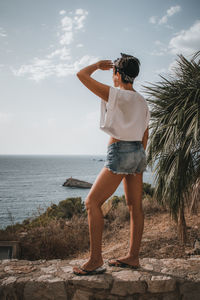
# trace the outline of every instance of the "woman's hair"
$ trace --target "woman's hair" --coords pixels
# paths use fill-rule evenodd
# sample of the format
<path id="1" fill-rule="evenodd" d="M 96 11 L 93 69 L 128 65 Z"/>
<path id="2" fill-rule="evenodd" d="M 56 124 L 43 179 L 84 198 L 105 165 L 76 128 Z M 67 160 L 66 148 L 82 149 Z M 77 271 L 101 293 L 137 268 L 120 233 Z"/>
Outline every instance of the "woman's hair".
<path id="1" fill-rule="evenodd" d="M 123 83 L 133 83 L 133 80 L 137 77 L 139 73 L 139 69 L 140 63 L 139 59 L 131 55 L 123 54 L 125 53 L 120 53 L 122 57 L 115 60 L 114 61 L 114 70 L 116 75 L 117 71 L 121 74 L 121 78 Z"/>

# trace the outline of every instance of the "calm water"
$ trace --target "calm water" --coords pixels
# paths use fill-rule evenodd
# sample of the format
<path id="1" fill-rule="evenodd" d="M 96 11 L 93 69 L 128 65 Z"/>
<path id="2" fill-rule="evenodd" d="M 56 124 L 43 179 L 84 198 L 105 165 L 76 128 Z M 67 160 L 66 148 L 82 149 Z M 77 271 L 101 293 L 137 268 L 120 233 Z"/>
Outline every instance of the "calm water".
<path id="1" fill-rule="evenodd" d="M 89 190 L 90 189 L 63 187 L 62 185 L 67 178 L 71 177 L 93 183 L 104 164 L 105 155 L 0 155 L 0 228 L 4 228 L 12 223 L 21 222 L 28 217 L 36 216 L 37 215 L 53 203 L 57 204 L 61 201 L 69 197 L 81 197 L 84 202 Z M 153 176 L 151 172 L 143 172 L 143 181 L 153 184 Z M 124 194 L 123 187 L 123 183 L 121 182 L 114 194 L 120 196 Z M 98 160 L 103 159 L 103 161 Z"/>

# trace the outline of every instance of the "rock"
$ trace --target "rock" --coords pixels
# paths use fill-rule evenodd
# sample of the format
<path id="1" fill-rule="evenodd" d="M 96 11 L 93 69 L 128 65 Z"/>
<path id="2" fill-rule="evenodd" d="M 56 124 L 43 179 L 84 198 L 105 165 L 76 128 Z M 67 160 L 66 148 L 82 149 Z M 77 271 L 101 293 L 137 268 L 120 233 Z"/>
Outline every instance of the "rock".
<path id="1" fill-rule="evenodd" d="M 96 159 L 94 158 L 91 160 L 96 161 L 105 161 L 105 159 Z"/>
<path id="2" fill-rule="evenodd" d="M 92 184 L 88 182 L 79 180 L 71 177 L 71 178 L 66 179 L 65 184 L 64 182 L 63 186 L 71 187 L 86 188 L 91 188 Z"/>
<path id="3" fill-rule="evenodd" d="M 114 279 L 114 282 L 111 290 L 111 294 L 117 294 L 115 295 L 125 296 L 129 294 L 140 293 L 145 293 L 146 289 L 146 284 L 142 281 L 138 280 L 141 276 L 140 272 L 131 270 L 122 270 L 119 272 L 113 272 L 112 275 Z"/>
<path id="4" fill-rule="evenodd" d="M 91 299 L 92 293 L 90 292 L 78 289 L 77 289 L 72 299 L 73 300 L 86 300 Z"/>
<path id="5" fill-rule="evenodd" d="M 148 257 L 139 259 L 141 266 L 138 270 L 112 267 L 105 263 L 107 269 L 105 273 L 96 275 L 86 276 L 79 276 L 73 273 L 73 266 L 78 265 L 82 265 L 86 259 L 79 259 L 67 260 L 59 259 L 30 261 L 26 260 L 11 260 L 13 259 L 0 260 L 0 300 L 16 299 L 31 300 L 102 300 L 156 300 L 160 299 L 165 300 L 199 300 L 200 290 L 200 257 L 185 259 L 157 259 Z"/>
<path id="6" fill-rule="evenodd" d="M 155 275 L 157 276 L 151 276 L 151 280 L 147 280 L 148 287 L 148 291 L 151 293 L 161 293 L 165 292 L 174 291 L 176 288 L 176 280 L 170 276 Z"/>
<path id="7" fill-rule="evenodd" d="M 55 282 L 48 282 L 48 280 L 40 281 L 31 281 L 30 279 L 30 281 L 26 283 L 24 290 L 24 295 L 23 299 L 26 300 L 32 300 L 47 299 L 52 300 L 56 299 L 63 300 L 67 299 L 67 296 L 64 282 L 62 280 Z"/>
<path id="8" fill-rule="evenodd" d="M 195 282 L 187 281 L 182 281 L 180 284 L 180 289 L 181 299 L 188 300 L 199 300 L 200 290 L 200 281 Z"/>

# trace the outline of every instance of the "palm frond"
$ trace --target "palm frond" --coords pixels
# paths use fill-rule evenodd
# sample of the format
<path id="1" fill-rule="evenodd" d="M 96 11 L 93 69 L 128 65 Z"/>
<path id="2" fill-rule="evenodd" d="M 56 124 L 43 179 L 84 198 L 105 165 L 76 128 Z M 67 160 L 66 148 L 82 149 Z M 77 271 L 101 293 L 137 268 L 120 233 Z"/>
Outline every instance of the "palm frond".
<path id="1" fill-rule="evenodd" d="M 174 69 L 174 75 L 168 74 L 168 78 L 160 75 L 162 80 L 149 86 L 143 85 L 144 89 L 144 93 L 148 96 L 147 100 L 151 107 L 151 117 L 150 128 L 151 132 L 147 155 L 147 163 L 152 167 L 155 165 L 154 171 L 155 175 L 155 194 L 158 201 L 162 204 L 168 204 L 172 215 L 177 216 L 177 212 L 184 198 L 188 193 L 191 186 L 197 179 L 200 174 L 200 60 L 194 61 L 200 57 L 200 51 L 197 51 L 189 62 L 182 54 L 178 55 L 177 65 Z"/>

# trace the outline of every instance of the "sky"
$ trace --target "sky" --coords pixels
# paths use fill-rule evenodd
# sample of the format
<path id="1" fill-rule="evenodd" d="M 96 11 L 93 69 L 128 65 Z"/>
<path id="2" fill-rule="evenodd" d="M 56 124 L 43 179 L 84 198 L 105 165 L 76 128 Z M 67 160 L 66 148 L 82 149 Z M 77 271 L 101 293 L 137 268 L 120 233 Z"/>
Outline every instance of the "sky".
<path id="1" fill-rule="evenodd" d="M 144 85 L 149 86 L 153 83 L 161 81 L 160 75 L 164 76 L 173 71 L 178 58 L 178 54 L 183 54 L 188 60 L 200 47 L 200 0 L 142 0 L 138 1 L 132 0 L 103 0 L 99 1 L 89 0 L 69 1 L 65 0 L 0 0 L 0 84 L 1 88 L 0 107 L 0 154 L 89 154 L 93 155 L 106 154 L 109 136 L 99 128 L 101 98 L 94 94 L 82 84 L 76 75 L 78 71 L 86 66 L 105 59 L 113 60 L 120 57 L 120 52 L 136 56 L 141 61 L 140 72 L 133 85 L 134 89 L 146 97 Z M 92 74 L 93 78 L 105 84 L 113 86 L 112 69 L 107 71 L 97 70 Z"/>

